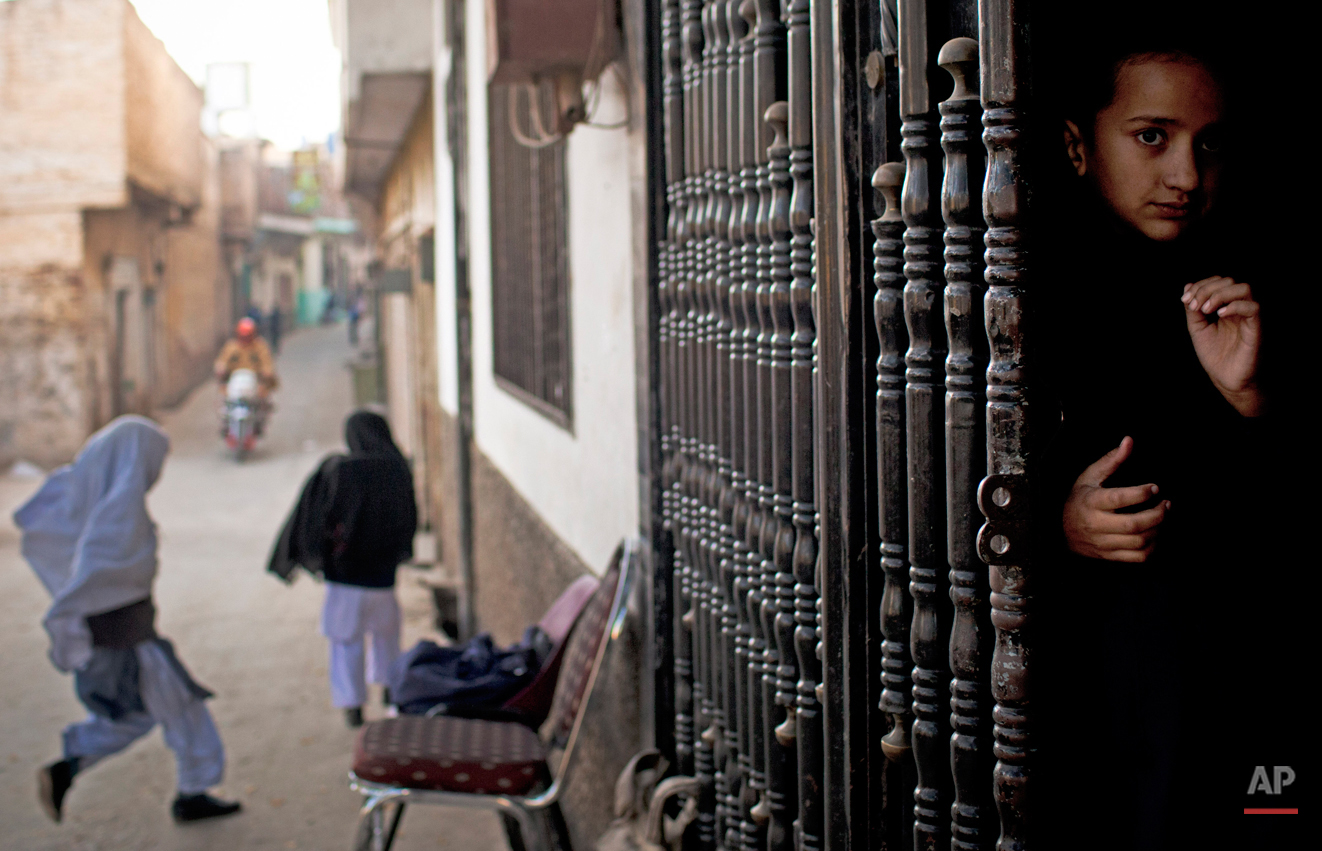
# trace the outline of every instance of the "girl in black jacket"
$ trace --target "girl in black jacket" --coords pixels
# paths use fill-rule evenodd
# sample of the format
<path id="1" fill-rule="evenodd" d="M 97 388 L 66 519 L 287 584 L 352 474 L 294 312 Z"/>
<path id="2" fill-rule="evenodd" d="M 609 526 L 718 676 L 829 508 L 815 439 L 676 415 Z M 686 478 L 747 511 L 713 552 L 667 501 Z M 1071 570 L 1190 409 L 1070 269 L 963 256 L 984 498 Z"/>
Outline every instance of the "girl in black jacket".
<path id="1" fill-rule="evenodd" d="M 320 628 L 330 643 L 329 671 L 333 706 L 344 710 L 350 727 L 361 725 L 367 680 L 384 686 L 390 667 L 400 652 L 400 611 L 394 592 L 396 567 L 411 558 L 417 519 L 413 482 L 408 463 L 394 443 L 386 420 L 377 414 L 361 411 L 349 416 L 344 431 L 350 455 L 330 455 L 305 484 L 299 501 L 277 541 L 268 569 L 289 582 L 297 565 L 326 581 L 327 591 Z M 371 636 L 370 658 L 365 651 L 365 638 Z"/>

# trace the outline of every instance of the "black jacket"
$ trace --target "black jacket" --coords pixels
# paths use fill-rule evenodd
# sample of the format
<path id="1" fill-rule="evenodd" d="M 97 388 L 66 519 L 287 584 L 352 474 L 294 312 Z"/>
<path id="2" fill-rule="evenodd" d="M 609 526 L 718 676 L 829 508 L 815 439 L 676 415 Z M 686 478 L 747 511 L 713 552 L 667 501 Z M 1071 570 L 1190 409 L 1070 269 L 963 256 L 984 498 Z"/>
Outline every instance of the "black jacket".
<path id="1" fill-rule="evenodd" d="M 417 517 L 412 477 L 406 460 L 392 442 L 386 420 L 374 414 L 359 411 L 346 422 L 346 438 L 351 454 L 328 456 L 306 483 L 298 502 L 283 528 L 269 560 L 268 570 L 288 581 L 298 565 L 328 581 L 371 588 L 393 587 L 397 565 L 411 558 Z"/>

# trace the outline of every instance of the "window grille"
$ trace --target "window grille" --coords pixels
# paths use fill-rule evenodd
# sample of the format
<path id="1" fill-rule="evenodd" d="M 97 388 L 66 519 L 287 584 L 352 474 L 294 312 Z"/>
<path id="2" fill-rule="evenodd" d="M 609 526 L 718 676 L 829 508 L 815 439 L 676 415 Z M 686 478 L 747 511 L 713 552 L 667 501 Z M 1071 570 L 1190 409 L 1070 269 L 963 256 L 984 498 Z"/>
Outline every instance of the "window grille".
<path id="1" fill-rule="evenodd" d="M 490 165 L 493 265 L 493 315 L 494 369 L 498 384 L 567 428 L 572 414 L 568 236 L 565 149 L 563 141 L 536 150 L 519 144 L 509 127 L 510 99 L 516 96 L 525 135 L 529 133 L 527 94 L 512 86 L 491 85 L 489 119 L 491 160 Z M 549 91 L 539 92 L 544 116 L 554 115 Z"/>

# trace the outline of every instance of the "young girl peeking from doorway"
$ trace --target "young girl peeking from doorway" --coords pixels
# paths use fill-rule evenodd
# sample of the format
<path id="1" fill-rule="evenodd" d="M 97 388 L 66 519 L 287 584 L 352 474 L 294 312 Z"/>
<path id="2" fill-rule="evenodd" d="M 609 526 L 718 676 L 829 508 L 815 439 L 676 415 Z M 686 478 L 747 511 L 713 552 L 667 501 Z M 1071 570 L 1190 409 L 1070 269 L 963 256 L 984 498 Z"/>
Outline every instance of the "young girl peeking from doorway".
<path id="1" fill-rule="evenodd" d="M 1038 825 L 1054 838 L 1043 847 L 1194 848 L 1197 832 L 1217 829 L 1244 809 L 1240 757 L 1290 725 L 1290 699 L 1279 689 L 1288 676 L 1289 642 L 1268 645 L 1252 634 L 1281 613 L 1269 596 L 1245 581 L 1249 573 L 1263 577 L 1276 493 L 1266 483 L 1274 415 L 1264 372 L 1263 344 L 1273 329 L 1258 301 L 1260 267 L 1237 255 L 1249 239 L 1230 219 L 1236 211 L 1233 124 L 1227 88 L 1209 52 L 1167 38 L 1136 45 L 1131 38 L 1069 79 L 1062 133 L 1067 168 L 1050 239 L 1043 242 L 1042 289 L 1047 300 L 1043 355 L 1061 418 L 1048 449 L 1055 489 L 1042 525 L 1056 531 L 1051 559 L 1042 559 L 1039 752 L 1044 770 Z"/>

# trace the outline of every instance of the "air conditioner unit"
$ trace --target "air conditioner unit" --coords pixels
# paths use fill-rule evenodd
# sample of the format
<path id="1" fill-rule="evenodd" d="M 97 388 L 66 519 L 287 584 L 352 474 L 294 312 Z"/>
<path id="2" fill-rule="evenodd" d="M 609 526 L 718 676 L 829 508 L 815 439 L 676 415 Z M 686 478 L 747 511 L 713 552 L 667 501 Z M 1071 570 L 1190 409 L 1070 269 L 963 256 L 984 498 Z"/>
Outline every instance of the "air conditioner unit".
<path id="1" fill-rule="evenodd" d="M 490 82 L 500 84 L 524 84 L 576 75 L 580 80 L 594 78 L 617 52 L 617 29 L 615 0 L 487 0 L 488 69 Z"/>

